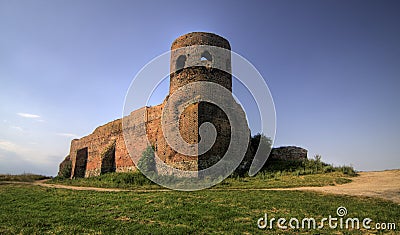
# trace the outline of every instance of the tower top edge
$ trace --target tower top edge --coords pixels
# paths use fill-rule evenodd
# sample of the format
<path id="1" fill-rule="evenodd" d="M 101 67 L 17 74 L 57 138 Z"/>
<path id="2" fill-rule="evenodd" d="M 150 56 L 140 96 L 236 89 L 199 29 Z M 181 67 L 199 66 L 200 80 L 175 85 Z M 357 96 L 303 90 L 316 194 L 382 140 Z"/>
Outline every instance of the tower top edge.
<path id="1" fill-rule="evenodd" d="M 221 36 L 218 35 L 213 33 L 205 32 L 192 32 L 183 35 L 174 40 L 171 46 L 171 50 L 196 45 L 206 45 L 219 47 L 224 48 L 229 50 L 231 49 L 229 41 Z"/>

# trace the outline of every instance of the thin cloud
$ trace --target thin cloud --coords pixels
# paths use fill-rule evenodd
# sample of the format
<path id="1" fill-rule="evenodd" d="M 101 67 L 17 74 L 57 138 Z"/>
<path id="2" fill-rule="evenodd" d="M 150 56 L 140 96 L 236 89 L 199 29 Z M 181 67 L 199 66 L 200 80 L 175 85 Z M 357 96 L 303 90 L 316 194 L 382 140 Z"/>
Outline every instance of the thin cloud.
<path id="1" fill-rule="evenodd" d="M 76 138 L 79 137 L 75 134 L 69 133 L 57 133 L 58 136 L 68 137 L 72 138 Z"/>
<path id="2" fill-rule="evenodd" d="M 32 149 L 26 147 L 10 141 L 4 139 L 0 139 L 0 150 L 13 153 L 19 155 L 25 156 L 29 156 L 33 153 Z"/>
<path id="3" fill-rule="evenodd" d="M 50 174 L 56 174 L 52 171 L 56 171 L 58 162 L 62 155 L 54 153 L 54 151 L 44 151 L 41 149 L 34 145 L 26 146 L 25 143 L 18 143 L 14 142 L 4 139 L 0 139 L 0 172 L 4 172 L 8 173 L 15 172 L 15 173 L 22 172 L 36 172 L 41 171 L 45 172 L 47 171 L 52 173 Z"/>
<path id="4" fill-rule="evenodd" d="M 0 139 L 0 149 L 5 151 L 12 152 L 18 152 L 19 148 L 20 150 L 19 146 L 12 142 L 5 140 Z"/>
<path id="5" fill-rule="evenodd" d="M 17 113 L 17 115 L 18 115 L 25 118 L 30 118 L 35 119 L 40 118 L 40 116 L 35 114 L 23 113 Z"/>
<path id="6" fill-rule="evenodd" d="M 23 128 L 19 126 L 11 126 L 11 128 L 21 132 L 23 131 Z"/>

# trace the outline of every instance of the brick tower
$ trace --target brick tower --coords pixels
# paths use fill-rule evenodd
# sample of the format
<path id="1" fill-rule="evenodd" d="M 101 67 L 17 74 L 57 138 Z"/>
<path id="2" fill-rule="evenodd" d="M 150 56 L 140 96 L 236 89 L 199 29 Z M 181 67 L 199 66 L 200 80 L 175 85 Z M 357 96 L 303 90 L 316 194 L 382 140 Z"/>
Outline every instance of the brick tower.
<path id="1" fill-rule="evenodd" d="M 170 66 L 171 71 L 170 78 L 170 88 L 169 95 L 171 96 L 176 90 L 185 85 L 194 82 L 204 81 L 217 83 L 232 92 L 232 77 L 230 73 L 231 69 L 230 45 L 227 40 L 215 34 L 202 32 L 194 32 L 178 37 L 172 44 Z M 191 167 L 183 167 L 187 170 L 201 170 L 207 168 L 217 162 L 225 154 L 230 142 L 230 126 L 229 121 L 225 113 L 217 106 L 211 103 L 205 102 L 199 102 L 190 105 L 184 110 L 179 120 L 179 130 L 182 137 L 187 143 L 194 144 L 200 142 L 199 129 L 200 125 L 206 122 L 213 124 L 217 132 L 217 136 L 216 141 L 210 150 L 203 154 L 194 157 L 184 156 L 181 160 L 178 154 L 173 161 L 184 162 L 186 160 L 192 161 Z M 190 46 L 205 45 L 227 49 L 220 51 L 212 50 L 212 47 L 192 47 Z M 226 71 L 223 71 L 217 68 L 222 68 Z M 181 48 L 188 48 L 183 50 Z"/>
<path id="2" fill-rule="evenodd" d="M 170 91 L 163 103 L 155 106 L 141 108 L 133 111 L 122 119 L 118 119 L 97 128 L 93 133 L 79 139 L 75 139 L 71 141 L 70 153 L 60 166 L 60 172 L 70 164 L 71 168 L 67 175 L 71 177 L 90 177 L 113 171 L 120 172 L 134 171 L 136 167 L 134 163 L 138 161 L 149 144 L 154 147 L 159 160 L 177 169 L 188 171 L 195 171 L 205 169 L 214 164 L 225 154 L 231 141 L 231 127 L 227 115 L 217 105 L 199 100 L 186 106 L 178 119 L 167 122 L 166 127 L 176 125 L 179 119 L 179 127 L 164 133 L 163 112 L 167 113 L 167 117 L 174 116 L 165 107 L 173 98 L 174 94 L 186 85 L 196 82 L 210 82 L 218 84 L 228 90 L 221 97 L 231 97 L 232 87 L 230 44 L 227 40 L 215 34 L 202 32 L 194 32 L 179 37 L 172 43 L 170 63 Z M 207 152 L 201 151 L 202 147 L 199 129 L 203 123 L 212 123 L 217 133 L 216 140 L 212 146 Z M 180 135 L 185 142 L 193 146 L 194 154 L 184 154 L 169 145 L 165 136 L 171 133 Z M 184 101 L 193 98 L 193 93 L 201 97 L 208 92 L 208 88 L 201 87 L 197 90 L 178 95 L 178 100 Z M 157 169 L 160 174 L 169 174 L 169 169 Z M 237 113 L 241 111 L 244 117 L 244 111 L 240 108 L 233 111 Z M 228 103 L 227 107 L 237 107 Z"/>

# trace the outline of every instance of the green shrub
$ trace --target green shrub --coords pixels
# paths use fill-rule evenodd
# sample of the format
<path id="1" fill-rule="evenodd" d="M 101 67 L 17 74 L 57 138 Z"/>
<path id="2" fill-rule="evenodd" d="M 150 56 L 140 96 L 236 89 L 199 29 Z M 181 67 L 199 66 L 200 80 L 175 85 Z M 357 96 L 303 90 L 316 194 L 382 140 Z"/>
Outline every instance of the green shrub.
<path id="1" fill-rule="evenodd" d="M 334 172 L 334 167 L 332 165 L 328 165 L 328 166 L 323 167 L 323 173 L 327 173 Z"/>
<path id="2" fill-rule="evenodd" d="M 290 175 L 297 176 L 313 174 L 319 174 L 335 172 L 340 172 L 347 175 L 352 176 L 358 175 L 357 174 L 353 167 L 347 166 L 343 166 L 335 167 L 332 165 L 322 162 L 320 155 L 316 155 L 313 159 L 293 160 L 286 160 L 272 159 L 274 160 L 269 159 L 259 173 L 259 174 L 267 172 L 272 174 L 273 177 L 283 175 Z"/>
<path id="3" fill-rule="evenodd" d="M 138 165 L 137 165 L 141 172 L 146 173 L 144 174 L 151 173 L 149 174 L 157 172 L 156 171 L 156 167 L 154 151 L 152 147 L 150 146 L 148 146 L 143 152 L 141 157 L 138 162 Z"/>
<path id="4" fill-rule="evenodd" d="M 350 175 L 348 176 L 353 176 L 357 175 L 354 169 L 352 168 L 354 167 L 348 166 L 344 166 L 340 167 L 340 168 L 343 174 Z"/>
<path id="5" fill-rule="evenodd" d="M 62 168 L 61 167 L 60 175 L 58 176 L 65 178 L 69 178 L 71 177 L 72 167 L 72 162 L 70 161 L 68 161 L 64 164 L 66 165 Z"/>

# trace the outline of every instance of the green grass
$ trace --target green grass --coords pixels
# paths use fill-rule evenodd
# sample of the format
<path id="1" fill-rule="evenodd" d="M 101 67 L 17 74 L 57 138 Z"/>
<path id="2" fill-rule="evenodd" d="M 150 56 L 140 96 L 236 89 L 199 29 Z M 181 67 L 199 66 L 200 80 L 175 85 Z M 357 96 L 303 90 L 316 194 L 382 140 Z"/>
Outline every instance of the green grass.
<path id="1" fill-rule="evenodd" d="M 275 228 L 271 230 L 259 230 L 256 225 L 257 219 L 268 213 L 269 217 L 299 218 L 312 217 L 319 219 L 330 215 L 336 216 L 336 208 L 343 205 L 347 208 L 349 217 L 371 218 L 375 222 L 395 222 L 399 227 L 400 206 L 383 200 L 357 197 L 326 195 L 309 192 L 289 191 L 222 191 L 205 190 L 194 192 L 182 192 L 174 191 L 160 192 L 156 191 L 144 192 L 106 192 L 80 191 L 46 188 L 37 186 L 17 184 L 0 185 L 0 234 L 77 234 L 190 234 L 254 234 L 267 232 L 271 234 L 300 234 L 304 233 L 319 234 L 350 234 L 375 233 L 380 231 L 327 229 L 327 227 L 321 230 L 281 230 Z"/>
<path id="2" fill-rule="evenodd" d="M 291 188 L 295 187 L 318 186 L 337 185 L 352 182 L 351 177 L 341 173 L 333 172 L 334 173 L 318 174 L 299 176 L 295 176 L 286 174 L 284 175 L 269 175 L 268 173 L 264 174 L 262 173 L 254 177 L 246 177 L 228 178 L 219 184 L 213 187 L 216 188 L 234 188 L 244 189 L 274 188 Z"/>
<path id="3" fill-rule="evenodd" d="M 49 179 L 50 177 L 45 176 L 41 175 L 31 174 L 27 173 L 27 174 L 14 175 L 8 174 L 0 174 L 0 181 L 10 181 L 27 182 L 33 182 L 33 181 L 45 179 Z"/>
<path id="4" fill-rule="evenodd" d="M 219 184 L 216 185 L 212 188 L 253 188 L 257 189 L 262 188 L 285 188 L 311 186 L 321 186 L 341 184 L 351 182 L 351 177 L 340 172 L 325 173 L 325 174 L 296 175 L 284 173 L 283 174 L 262 172 L 254 177 L 229 177 Z M 94 177 L 73 179 L 55 178 L 47 182 L 49 183 L 79 186 L 84 186 L 108 188 L 139 189 L 160 189 L 162 187 L 155 184 L 149 180 L 139 172 L 133 173 L 109 173 Z"/>
<path id="5" fill-rule="evenodd" d="M 285 188 L 311 186 L 321 186 L 341 184 L 351 182 L 351 177 L 356 176 L 355 170 L 351 167 L 345 166 L 337 167 L 321 162 L 320 157 L 316 155 L 315 159 L 307 159 L 299 161 L 281 160 L 276 160 L 268 161 L 265 167 L 254 177 L 250 177 L 245 174 L 241 174 L 236 172 L 219 184 L 213 187 L 218 188 Z M 112 188 L 137 189 L 160 189 L 161 187 L 155 184 L 138 171 L 131 173 L 109 173 L 94 177 L 86 178 L 79 178 L 71 180 L 61 177 L 56 177 L 47 183 L 52 183 L 77 186 L 86 186 Z M 191 179 L 182 179 L 189 181 Z"/>
<path id="6" fill-rule="evenodd" d="M 87 178 L 66 179 L 61 177 L 54 178 L 47 182 L 53 184 L 60 184 L 78 186 L 85 186 L 107 188 L 113 188 L 136 189 L 140 188 L 143 189 L 158 189 L 163 188 L 155 184 L 144 176 L 144 175 L 139 172 L 132 172 L 130 173 L 108 173 L 98 176 Z"/>

